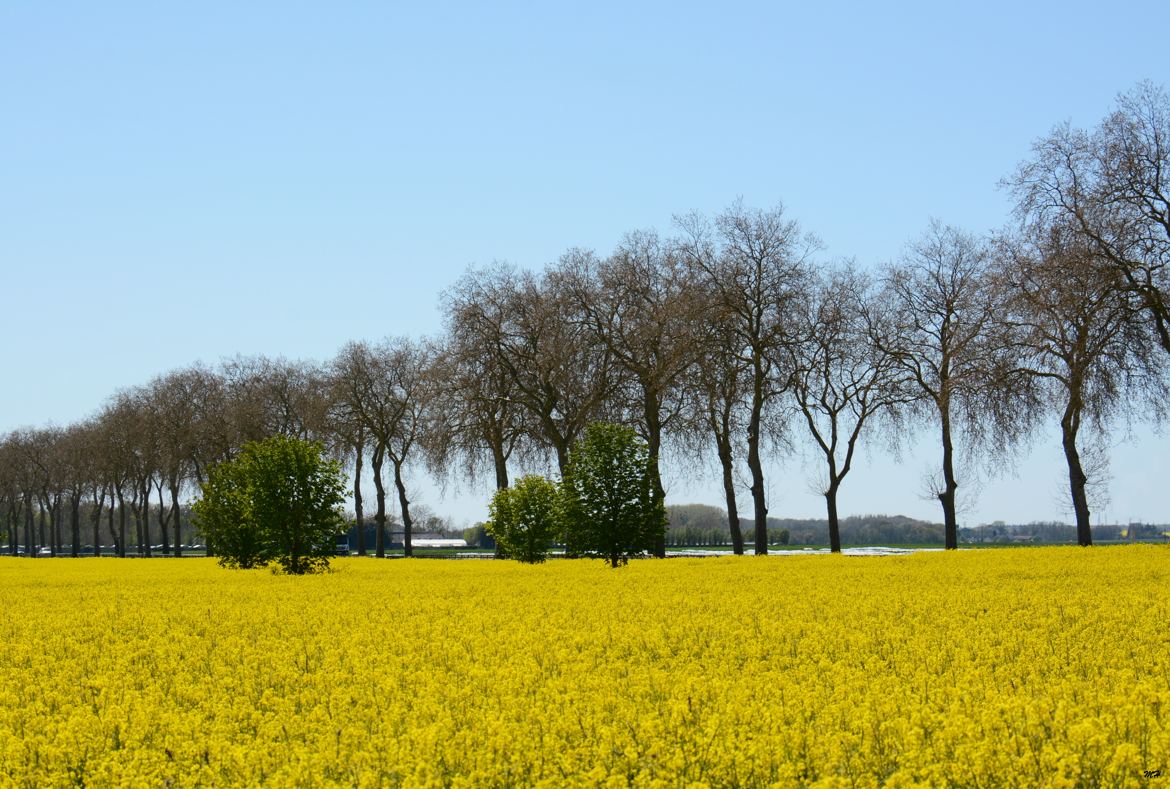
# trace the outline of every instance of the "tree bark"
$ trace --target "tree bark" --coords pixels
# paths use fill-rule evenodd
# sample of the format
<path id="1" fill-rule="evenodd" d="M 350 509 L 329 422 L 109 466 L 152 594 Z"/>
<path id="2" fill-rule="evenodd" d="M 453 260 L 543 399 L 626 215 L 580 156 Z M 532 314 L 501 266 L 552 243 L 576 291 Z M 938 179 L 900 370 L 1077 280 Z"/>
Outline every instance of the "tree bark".
<path id="1" fill-rule="evenodd" d="M 943 509 L 944 521 L 945 549 L 950 550 L 957 549 L 957 533 L 956 492 L 958 485 L 955 475 L 953 461 L 953 445 L 950 422 L 949 407 L 945 407 L 940 411 L 943 453 L 942 466 L 944 478 L 944 490 L 938 493 L 937 496 Z"/>
<path id="2" fill-rule="evenodd" d="M 751 491 L 753 499 L 755 519 L 755 546 L 754 551 L 756 555 L 764 555 L 768 554 L 767 533 L 767 511 L 763 471 L 760 454 L 760 438 L 763 404 L 763 372 L 757 362 L 748 432 L 748 465 L 752 476 Z"/>
<path id="3" fill-rule="evenodd" d="M 121 558 L 125 558 L 126 554 L 127 518 L 125 499 L 120 488 L 117 488 L 116 493 L 118 505 L 119 524 L 117 533 L 114 535 L 116 544 L 116 553 Z"/>
<path id="4" fill-rule="evenodd" d="M 9 500 L 6 515 L 6 522 L 8 537 L 8 542 L 9 554 L 12 556 L 18 556 L 19 530 L 19 511 L 17 503 L 17 499 L 14 497 Z"/>
<path id="5" fill-rule="evenodd" d="M 32 501 L 30 497 L 26 496 L 24 501 L 25 513 L 25 536 L 26 556 L 36 559 L 38 546 L 34 545 L 35 537 Z"/>
<path id="6" fill-rule="evenodd" d="M 357 555 L 364 556 L 368 555 L 364 523 L 364 512 L 361 485 L 361 479 L 364 461 L 364 440 L 360 438 L 356 441 L 355 454 L 355 470 L 353 492 L 355 504 L 356 538 Z"/>
<path id="7" fill-rule="evenodd" d="M 377 507 L 375 516 L 376 532 L 376 557 L 385 558 L 385 530 L 386 512 L 385 501 L 386 501 L 384 484 L 382 478 L 382 469 L 384 458 L 384 445 L 378 444 L 373 454 L 373 474 L 376 491 L 376 499 Z"/>
<path id="8" fill-rule="evenodd" d="M 80 553 L 81 527 L 80 507 L 81 497 L 80 491 L 76 491 L 71 494 L 70 504 L 71 546 L 70 555 L 75 558 L 79 557 Z"/>
<path id="9" fill-rule="evenodd" d="M 162 476 L 160 475 L 157 487 L 158 499 L 158 518 L 160 533 L 160 537 L 161 551 L 164 556 L 170 553 L 169 534 L 169 523 L 170 519 L 167 510 L 164 493 Z"/>
<path id="10" fill-rule="evenodd" d="M 394 468 L 395 485 L 397 490 L 403 523 L 404 537 L 404 556 L 409 557 L 413 556 L 412 545 L 412 522 L 409 510 L 409 503 L 402 474 L 402 465 L 400 461 L 392 460 Z"/>
<path id="11" fill-rule="evenodd" d="M 842 549 L 837 504 L 837 497 L 839 489 L 839 480 L 834 479 L 824 494 L 826 500 L 828 521 L 829 539 L 831 553 L 840 553 Z"/>
<path id="12" fill-rule="evenodd" d="M 1068 467 L 1070 487 L 1076 521 L 1076 525 L 1078 544 L 1082 546 L 1092 546 L 1092 537 L 1090 523 L 1090 512 L 1086 492 L 1087 476 L 1083 470 L 1076 442 L 1080 421 L 1080 411 L 1075 396 L 1067 405 L 1061 419 L 1062 443 Z"/>
<path id="13" fill-rule="evenodd" d="M 647 428 L 648 457 L 648 472 L 651 478 L 653 504 L 665 513 L 665 493 L 661 478 L 659 460 L 662 438 L 662 427 L 659 415 L 661 408 L 657 397 L 648 393 L 644 399 L 644 416 Z M 653 549 L 653 555 L 658 558 L 665 558 L 665 532 L 661 531 L 656 534 Z"/>
<path id="14" fill-rule="evenodd" d="M 730 435 L 730 412 L 726 409 L 722 415 L 722 429 L 714 431 L 716 440 L 717 452 L 722 469 L 722 479 L 727 506 L 728 525 L 735 555 L 744 555 L 744 541 L 739 518 L 734 484 L 733 465 L 733 460 Z"/>
<path id="15" fill-rule="evenodd" d="M 105 497 L 104 489 L 100 494 L 95 490 L 95 496 L 94 511 L 92 520 L 93 542 L 93 554 L 96 558 L 101 556 L 101 550 L 100 527 Z"/>
<path id="16" fill-rule="evenodd" d="M 171 506 L 174 526 L 173 530 L 174 534 L 174 549 L 173 553 L 175 557 L 182 557 L 181 513 L 179 502 L 179 491 L 180 487 L 178 479 L 174 478 L 170 482 Z"/>
<path id="17" fill-rule="evenodd" d="M 47 534 L 46 531 L 46 514 L 43 508 L 38 512 L 37 525 L 39 536 L 39 546 L 47 546 L 51 541 L 51 533 Z M 51 545 L 49 550 L 52 552 Z"/>
<path id="18" fill-rule="evenodd" d="M 44 498 L 44 504 L 41 517 L 42 541 L 47 540 L 50 550 L 50 557 L 56 557 L 59 552 L 58 516 L 55 504 L 46 492 Z M 44 532 L 46 511 L 48 515 L 48 531 L 47 536 Z"/>
<path id="19" fill-rule="evenodd" d="M 59 556 L 62 552 L 61 517 L 60 506 L 60 495 L 55 498 L 45 497 L 48 503 L 49 521 L 49 536 L 51 556 L 55 557 Z"/>
<path id="20" fill-rule="evenodd" d="M 151 487 L 149 477 L 143 480 L 141 513 L 142 521 L 142 538 L 143 542 L 142 555 L 148 557 L 152 556 L 152 551 L 150 529 L 150 491 Z"/>
<path id="21" fill-rule="evenodd" d="M 504 452 L 502 442 L 494 440 L 491 448 L 493 457 L 496 489 L 503 490 L 509 488 L 509 477 L 507 469 L 507 458 Z"/>
<path id="22" fill-rule="evenodd" d="M 554 443 L 554 449 L 556 453 L 559 472 L 563 480 L 568 465 L 569 457 L 569 450 L 567 442 L 558 439 Z"/>

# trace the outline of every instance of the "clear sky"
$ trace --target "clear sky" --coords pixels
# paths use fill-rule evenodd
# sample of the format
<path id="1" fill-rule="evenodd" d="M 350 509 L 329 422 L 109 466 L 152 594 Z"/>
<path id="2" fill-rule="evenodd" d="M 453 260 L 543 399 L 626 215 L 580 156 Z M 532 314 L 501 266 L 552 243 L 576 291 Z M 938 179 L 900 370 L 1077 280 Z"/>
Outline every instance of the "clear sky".
<path id="1" fill-rule="evenodd" d="M 826 258 L 854 257 L 865 266 L 889 260 L 934 217 L 979 233 L 1005 224 L 1010 204 L 996 184 L 1056 122 L 1094 125 L 1119 93 L 1145 78 L 1170 86 L 1170 4 L 1159 2 L 803 3 L 543 3 L 247 2 L 153 3 L 0 1 L 0 430 L 82 419 L 115 390 L 173 368 L 241 353 L 326 360 L 347 340 L 439 332 L 438 295 L 470 265 L 501 259 L 538 269 L 572 245 L 608 252 L 627 229 L 669 229 L 672 215 L 694 209 L 714 213 L 736 198 L 762 208 L 781 202 L 826 242 Z M 1098 511 L 1107 520 L 1170 520 L 1170 439 L 1139 424 L 1115 439 L 1111 505 Z M 1004 480 L 989 482 L 961 522 L 1063 518 L 1060 453 L 1055 434 L 1040 435 Z M 937 504 L 919 498 L 919 478 L 933 463 L 933 444 L 894 461 L 878 445 L 844 485 L 843 513 L 896 512 L 938 520 Z M 788 459 L 771 474 L 773 515 L 820 515 L 798 459 Z M 444 500 L 419 475 L 415 489 L 434 509 L 468 520 L 482 517 L 487 490 L 465 490 Z M 674 477 L 669 500 L 719 502 L 715 484 Z"/>

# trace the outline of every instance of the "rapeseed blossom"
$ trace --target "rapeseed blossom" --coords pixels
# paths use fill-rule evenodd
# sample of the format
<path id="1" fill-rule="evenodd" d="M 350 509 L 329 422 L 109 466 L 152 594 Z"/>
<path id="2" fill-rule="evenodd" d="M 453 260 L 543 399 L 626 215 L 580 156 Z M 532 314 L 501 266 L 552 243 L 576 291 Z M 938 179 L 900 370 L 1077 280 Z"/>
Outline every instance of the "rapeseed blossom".
<path id="1" fill-rule="evenodd" d="M 0 785 L 583 786 L 1145 785 L 1144 771 L 1170 769 L 1170 549 L 1134 546 L 1101 549 L 1035 548 L 869 558 L 830 556 L 646 560 L 615 572 L 594 561 L 553 561 L 539 567 L 500 562 L 338 560 L 332 573 L 304 578 L 222 569 L 203 559 L 141 561 L 0 559 Z"/>

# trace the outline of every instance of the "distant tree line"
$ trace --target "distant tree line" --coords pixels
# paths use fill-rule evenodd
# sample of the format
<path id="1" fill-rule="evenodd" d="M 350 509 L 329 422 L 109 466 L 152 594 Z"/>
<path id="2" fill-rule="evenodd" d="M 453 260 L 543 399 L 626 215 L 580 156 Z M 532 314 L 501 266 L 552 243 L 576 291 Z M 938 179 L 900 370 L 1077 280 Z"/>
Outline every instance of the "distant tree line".
<path id="1" fill-rule="evenodd" d="M 801 447 L 818 459 L 831 549 L 842 546 L 837 500 L 862 440 L 881 434 L 894 443 L 914 428 L 928 427 L 937 436 L 939 464 L 930 492 L 941 504 L 945 547 L 958 546 L 956 496 L 965 466 L 1000 459 L 1049 420 L 1059 423 L 1078 543 L 1091 544 L 1089 495 L 1105 460 L 1103 437 L 1118 420 L 1159 420 L 1166 411 L 1170 352 L 1170 101 L 1162 88 L 1143 83 L 1127 94 L 1094 130 L 1057 126 L 1003 184 L 1016 199 L 1016 223 L 986 238 L 935 222 L 898 259 L 869 273 L 850 263 L 824 261 L 819 242 L 780 206 L 760 211 L 736 202 L 717 216 L 679 215 L 670 237 L 649 230 L 629 233 L 608 256 L 573 248 L 540 273 L 498 263 L 469 271 L 442 295 L 445 331 L 435 339 L 349 343 L 324 364 L 251 357 L 177 370 L 116 394 L 92 418 L 71 426 L 16 430 L 0 439 L 0 521 L 8 547 L 46 545 L 55 556 L 112 539 L 119 554 L 183 553 L 178 513 L 215 463 L 233 457 L 246 442 L 281 434 L 320 442 L 350 467 L 357 523 L 364 523 L 370 503 L 361 484 L 368 469 L 373 481 L 374 544 L 357 528 L 357 552 L 385 555 L 388 506 L 395 508 L 408 557 L 414 523 L 407 479 L 424 471 L 447 479 L 489 479 L 504 490 L 518 469 L 567 469 L 571 448 L 594 422 L 628 425 L 647 443 L 654 499 L 663 502 L 662 456 L 702 469 L 712 455 L 724 490 L 727 534 L 737 553 L 769 550 L 766 461 Z M 743 486 L 752 527 L 740 515 Z M 665 534 L 653 549 L 664 554 Z"/>

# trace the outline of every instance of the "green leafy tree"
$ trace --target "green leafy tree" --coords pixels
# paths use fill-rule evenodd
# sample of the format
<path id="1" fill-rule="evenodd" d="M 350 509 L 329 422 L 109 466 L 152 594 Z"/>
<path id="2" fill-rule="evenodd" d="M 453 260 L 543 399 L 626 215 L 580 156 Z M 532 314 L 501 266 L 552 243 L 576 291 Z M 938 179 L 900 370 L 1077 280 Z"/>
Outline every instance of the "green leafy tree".
<path id="1" fill-rule="evenodd" d="M 591 424 L 571 453 L 561 486 L 566 549 L 571 554 L 603 558 L 615 567 L 653 548 L 656 540 L 662 538 L 667 522 L 664 507 L 655 495 L 648 446 L 631 428 L 607 423 Z"/>
<path id="2" fill-rule="evenodd" d="M 262 566 L 274 562 L 289 574 L 302 574 L 326 569 L 337 537 L 346 524 L 339 508 L 344 499 L 345 484 L 339 463 L 325 458 L 320 444 L 278 435 L 258 442 L 245 443 L 237 456 L 210 469 L 200 498 L 194 505 L 194 522 L 225 566 L 245 568 Z"/>
<path id="3" fill-rule="evenodd" d="M 491 501 L 486 529 L 495 539 L 503 556 L 527 563 L 541 563 L 547 558 L 549 545 L 562 530 L 558 489 L 555 483 L 540 475 L 527 475 L 518 480 L 513 487 L 498 490 Z"/>

